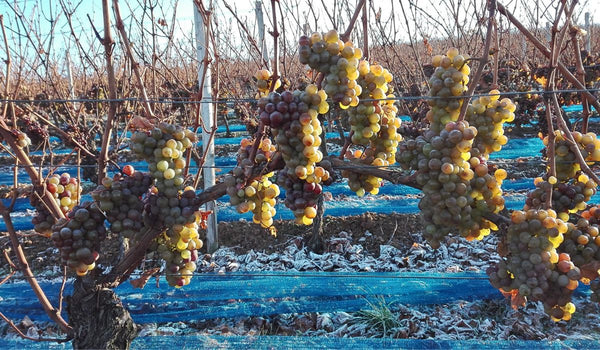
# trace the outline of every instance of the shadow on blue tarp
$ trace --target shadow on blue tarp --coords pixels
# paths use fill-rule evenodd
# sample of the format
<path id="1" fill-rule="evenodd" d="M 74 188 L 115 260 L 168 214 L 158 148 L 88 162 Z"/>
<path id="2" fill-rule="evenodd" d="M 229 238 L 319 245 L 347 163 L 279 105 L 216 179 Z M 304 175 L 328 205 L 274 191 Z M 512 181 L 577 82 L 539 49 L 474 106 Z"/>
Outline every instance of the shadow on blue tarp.
<path id="1" fill-rule="evenodd" d="M 490 340 L 456 340 L 412 339 L 368 338 L 361 337 L 341 338 L 290 336 L 233 336 L 200 335 L 196 336 L 155 336 L 139 337 L 134 340 L 131 349 L 272 349 L 288 349 L 292 350 L 303 349 L 333 349 L 338 350 L 347 349 L 351 350 L 364 349 L 429 349 L 494 350 L 531 349 L 598 349 L 600 346 L 597 340 L 577 339 L 558 341 Z M 38 343 L 25 340 L 0 340 L 0 348 L 23 349 L 71 349 L 70 343 L 57 344 L 44 342 Z"/>

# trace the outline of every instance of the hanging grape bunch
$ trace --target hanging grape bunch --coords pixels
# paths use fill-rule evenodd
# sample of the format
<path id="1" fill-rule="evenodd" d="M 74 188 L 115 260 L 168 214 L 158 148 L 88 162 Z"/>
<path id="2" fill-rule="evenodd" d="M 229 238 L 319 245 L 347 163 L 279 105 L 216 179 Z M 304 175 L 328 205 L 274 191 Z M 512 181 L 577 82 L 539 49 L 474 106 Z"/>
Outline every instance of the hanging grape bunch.
<path id="1" fill-rule="evenodd" d="M 95 262 L 98 258 L 98 253 L 100 241 L 106 237 L 106 230 L 104 226 L 105 215 L 96 207 L 95 203 L 86 202 L 73 208 L 64 219 L 60 219 L 52 228 L 51 238 L 56 246 L 60 251 L 62 263 L 76 272 L 78 276 L 84 276 L 95 267 Z"/>
<path id="2" fill-rule="evenodd" d="M 147 193 L 153 181 L 147 173 L 135 172 L 131 166 L 125 166 L 122 174 L 117 174 L 112 178 L 104 178 L 99 186 L 91 193 L 92 197 L 99 207 L 105 214 L 110 225 L 109 228 L 112 233 L 121 234 L 126 238 L 134 238 L 137 233 L 141 233 L 144 226 L 142 218 L 144 204 L 142 196 Z"/>
<path id="3" fill-rule="evenodd" d="M 354 47 L 351 42 L 343 42 L 335 30 L 332 30 L 323 35 L 317 32 L 309 36 L 301 36 L 299 42 L 299 61 L 303 64 L 307 64 L 312 68 L 323 74 L 324 91 L 329 96 L 344 109 L 358 105 L 358 97 L 361 91 L 356 82 L 359 75 L 358 70 L 359 60 L 362 56 L 362 50 Z"/>
<path id="4" fill-rule="evenodd" d="M 552 189 L 552 199 L 551 203 L 552 207 L 558 214 L 561 219 L 565 221 L 569 220 L 569 214 L 581 211 L 586 208 L 587 203 L 596 192 L 597 185 L 586 174 L 579 174 L 576 178 L 570 179 L 566 182 L 560 181 L 554 176 L 549 176 L 547 181 L 540 177 L 534 179 L 534 184 L 536 188 L 528 193 L 524 209 L 536 208 L 540 208 L 546 203 L 550 189 Z"/>
<path id="5" fill-rule="evenodd" d="M 581 167 L 577 160 L 576 156 L 571 148 L 570 143 L 562 130 L 555 130 L 555 150 L 556 176 L 559 181 L 564 182 L 576 177 L 578 172 L 581 171 Z M 595 162 L 600 161 L 600 141 L 594 133 L 590 132 L 583 134 L 579 132 L 573 132 L 572 135 L 583 157 L 586 161 Z M 546 136 L 543 140 L 544 145 L 548 147 L 548 137 Z"/>
<path id="6" fill-rule="evenodd" d="M 499 150 L 506 140 L 501 131 L 503 123 L 513 118 L 514 105 L 507 99 L 499 100 L 496 90 L 492 92 L 492 96 L 476 100 L 467 108 L 466 120 L 458 121 L 463 100 L 459 98 L 465 92 L 470 70 L 465 57 L 459 54 L 458 49 L 452 48 L 444 55 L 435 56 L 432 61 L 435 70 L 429 82 L 431 87 L 429 104 L 431 109 L 426 116 L 431 126 L 424 134 L 413 140 L 405 140 L 400 144 L 398 157 L 404 169 L 416 171 L 416 181 L 422 187 L 424 195 L 419 204 L 424 225 L 424 236 L 433 247 L 438 247 L 445 236 L 456 231 L 462 236 L 468 239 L 481 239 L 498 227 L 484 217 L 488 214 L 496 213 L 505 207 L 500 185 L 507 175 L 504 169 L 492 169 L 487 162 L 490 152 Z"/>
<path id="7" fill-rule="evenodd" d="M 568 253 L 561 253 L 557 250 L 565 238 L 575 227 L 558 218 L 555 210 L 533 209 L 525 211 L 514 211 L 503 248 L 498 250 L 504 253 L 500 262 L 490 267 L 487 272 L 493 286 L 514 298 L 520 298 L 523 303 L 528 299 L 535 301 L 542 301 L 546 312 L 555 320 L 569 320 L 575 309 L 574 305 L 570 302 L 572 292 L 578 285 L 581 274 L 580 269 L 574 265 Z"/>
<path id="8" fill-rule="evenodd" d="M 54 174 L 46 180 L 45 186 L 49 193 L 53 195 L 55 201 L 65 216 L 79 202 L 82 189 L 77 178 L 72 177 L 66 172 L 61 175 Z M 32 221 L 34 225 L 34 230 L 39 233 L 44 235 L 49 236 L 51 232 L 51 228 L 56 222 L 55 218 L 41 201 L 37 194 L 32 194 L 30 197 L 31 204 L 35 207 L 37 212 Z"/>
<path id="9" fill-rule="evenodd" d="M 278 78 L 275 82 L 275 86 L 271 90 L 272 80 L 272 74 L 269 70 L 265 69 L 260 69 L 262 70 L 257 71 L 255 75 L 258 93 L 257 92 L 256 98 L 266 97 L 270 91 L 276 90 L 281 86 L 281 82 Z"/>
<path id="10" fill-rule="evenodd" d="M 397 132 L 401 123 L 400 118 L 396 117 L 397 108 L 394 104 L 394 96 L 391 92 L 391 87 L 387 84 L 392 83 L 393 77 L 388 70 L 379 65 L 370 65 L 366 60 L 361 60 L 359 64 L 359 76 L 357 81 L 360 93 L 360 101 L 357 107 L 348 109 L 349 122 L 351 126 L 352 144 L 365 149 L 348 150 L 345 156 L 351 160 L 355 160 L 360 163 L 380 167 L 385 167 L 396 163 L 396 152 L 399 142 L 403 139 Z M 383 179 L 370 175 L 359 174 L 349 169 L 342 170 L 342 176 L 348 178 L 348 185 L 360 198 L 367 193 L 376 194 L 383 183 Z"/>
<path id="11" fill-rule="evenodd" d="M 285 164 L 284 168 L 278 172 L 277 183 L 286 190 L 286 206 L 294 211 L 297 223 L 309 225 L 316 215 L 317 200 L 322 191 L 321 183 L 330 179 L 329 172 L 323 167 L 316 164 L 323 160 L 323 155 L 319 148 L 321 141 L 322 127 L 317 115 L 327 113 L 329 106 L 326 101 L 327 96 L 324 91 L 311 84 L 306 87 L 304 91 L 297 90 L 293 92 L 285 91 L 280 94 L 274 92 L 258 101 L 261 122 L 265 125 L 270 127 L 278 150 L 281 154 Z"/>
<path id="12" fill-rule="evenodd" d="M 254 142 L 252 139 L 243 139 L 237 156 L 238 166 L 234 168 L 232 172 L 226 176 L 224 181 L 227 186 L 227 193 L 230 197 L 230 204 L 236 206 L 236 210 L 241 214 L 251 211 L 253 214 L 253 221 L 260 224 L 264 228 L 269 228 L 272 234 L 276 233 L 273 225 L 273 217 L 276 213 L 275 206 L 276 202 L 275 198 L 279 195 L 280 191 L 278 185 L 271 182 L 270 178 L 274 176 L 272 172 L 264 175 L 255 180 L 251 181 L 247 183 L 244 169 L 254 165 L 250 159 L 250 155 Z M 269 138 L 263 138 L 258 147 L 254 163 L 263 165 L 271 161 L 276 149 Z"/>
<path id="13" fill-rule="evenodd" d="M 195 134 L 189 130 L 169 124 L 162 123 L 157 127 L 147 132 L 139 131 L 132 135 L 132 150 L 139 156 L 148 161 L 148 168 L 151 176 L 154 180 L 154 186 L 150 191 L 144 211 L 144 220 L 149 225 L 161 221 L 167 228 L 166 232 L 158 238 L 154 248 L 165 261 L 170 268 L 167 280 L 171 286 L 180 287 L 189 283 L 191 275 L 195 269 L 195 261 L 202 243 L 198 235 L 198 205 L 194 189 L 190 187 L 184 188 L 183 168 L 185 167 L 184 152 L 191 147 L 196 140 Z"/>

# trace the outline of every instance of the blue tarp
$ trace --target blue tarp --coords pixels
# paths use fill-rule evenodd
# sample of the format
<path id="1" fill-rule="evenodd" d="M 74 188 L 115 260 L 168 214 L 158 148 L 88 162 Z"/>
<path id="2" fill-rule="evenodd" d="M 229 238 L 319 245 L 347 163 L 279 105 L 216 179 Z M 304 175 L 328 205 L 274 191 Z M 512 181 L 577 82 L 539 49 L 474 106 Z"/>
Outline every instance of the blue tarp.
<path id="1" fill-rule="evenodd" d="M 457 340 L 413 339 L 369 338 L 360 337 L 342 338 L 295 336 L 232 336 L 210 335 L 200 335 L 196 336 L 148 336 L 135 338 L 130 349 L 227 349 L 270 350 L 274 349 L 283 350 L 314 349 L 349 350 L 380 349 L 412 349 L 419 350 L 442 349 L 479 350 L 545 349 L 549 350 L 570 349 L 598 349 L 600 346 L 597 340 L 573 339 L 558 341 L 490 340 Z M 34 342 L 20 339 L 18 340 L 0 340 L 0 347 L 14 349 L 71 349 L 71 343 L 62 344 L 43 342 Z"/>

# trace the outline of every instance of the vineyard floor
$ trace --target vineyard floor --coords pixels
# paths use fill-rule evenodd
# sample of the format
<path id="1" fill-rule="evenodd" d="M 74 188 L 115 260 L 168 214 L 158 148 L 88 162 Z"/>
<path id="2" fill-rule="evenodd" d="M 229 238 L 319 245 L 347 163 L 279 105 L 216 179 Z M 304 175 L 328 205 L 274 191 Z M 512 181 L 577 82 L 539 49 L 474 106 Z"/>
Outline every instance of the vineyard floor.
<path id="1" fill-rule="evenodd" d="M 455 293 L 465 296 L 465 300 L 435 305 L 415 305 L 392 303 L 382 297 L 373 296 L 368 299 L 372 306 L 361 312 L 311 312 L 202 320 L 200 315 L 196 315 L 197 320 L 185 320 L 178 322 L 157 321 L 140 324 L 140 337 L 151 346 L 154 336 L 224 336 L 225 343 L 227 336 L 256 336 L 275 335 L 282 336 L 396 338 L 450 340 L 588 340 L 600 340 L 600 306 L 589 301 L 588 297 L 580 294 L 573 299 L 578 310 L 570 322 L 553 323 L 544 313 L 540 304 L 532 303 L 517 310 L 511 309 L 510 302 L 495 292 L 484 298 L 476 300 L 468 299 L 469 290 L 462 290 Z M 482 241 L 468 242 L 460 238 L 451 238 L 438 250 L 431 249 L 421 236 L 418 218 L 414 215 L 383 215 L 365 214 L 352 217 L 328 217 L 325 221 L 325 250 L 323 254 L 310 253 L 303 245 L 307 231 L 283 224 L 276 239 L 244 222 L 221 223 L 221 241 L 224 246 L 211 255 L 205 255 L 198 264 L 198 273 L 248 273 L 265 271 L 334 273 L 381 272 L 427 272 L 446 275 L 461 272 L 484 272 L 489 263 L 498 259 L 495 249 L 496 236 L 488 236 Z M 58 271 L 48 271 L 46 267 L 54 265 L 52 248 L 47 248 L 39 238 L 31 238 L 40 249 L 27 251 L 37 275 L 49 277 L 56 276 Z M 21 327 L 31 335 L 47 327 L 47 323 L 24 320 Z M 0 336 L 8 340 L 17 338 L 12 330 L 2 324 L 0 328 Z M 156 288 L 153 279 L 140 293 L 151 292 Z M 3 248 L 6 242 L 2 236 L 0 243 Z M 2 274 L 6 273 L 6 267 L 2 267 Z"/>

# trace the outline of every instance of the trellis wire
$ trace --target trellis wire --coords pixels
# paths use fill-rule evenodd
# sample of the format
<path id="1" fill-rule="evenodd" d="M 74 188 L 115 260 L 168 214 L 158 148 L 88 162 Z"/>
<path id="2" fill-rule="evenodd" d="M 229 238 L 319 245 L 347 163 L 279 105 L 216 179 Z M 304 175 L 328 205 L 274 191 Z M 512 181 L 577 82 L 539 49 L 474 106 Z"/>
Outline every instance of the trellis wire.
<path id="1" fill-rule="evenodd" d="M 144 99 L 135 97 L 129 98 L 105 99 L 88 99 L 84 98 L 70 99 L 0 99 L 0 103 L 42 103 L 46 102 L 53 103 L 83 103 L 87 102 L 91 103 L 126 102 L 146 102 Z M 187 100 L 184 98 L 180 99 L 168 98 L 163 99 L 149 99 L 148 102 L 154 104 L 204 104 L 208 103 L 217 104 L 221 104 L 245 102 L 258 102 L 260 99 L 251 98 L 230 99 L 232 98 L 217 99 Z M 543 95 L 548 95 L 554 93 L 567 93 L 596 92 L 600 91 L 600 88 L 592 88 L 588 89 L 564 89 L 549 91 L 540 90 L 522 91 L 508 91 L 496 93 L 480 93 L 471 95 L 473 98 L 489 96 L 508 96 L 534 94 Z M 452 99 L 463 99 L 470 96 L 450 96 L 446 97 L 422 95 L 420 96 L 401 96 L 389 97 L 378 99 L 361 99 L 359 100 L 365 102 L 386 101 L 402 101 L 425 100 Z"/>
<path id="2" fill-rule="evenodd" d="M 180 276 L 191 277 L 197 276 L 227 278 L 252 277 L 276 277 L 279 275 L 287 277 L 312 277 L 335 278 L 346 278 L 350 276 L 354 278 L 381 278 L 404 279 L 414 279 L 415 275 L 396 275 L 393 271 L 389 276 L 385 271 L 374 275 L 372 272 L 358 273 L 346 274 L 333 272 L 313 273 L 289 273 L 286 271 L 273 271 L 273 273 L 256 272 L 227 272 L 223 273 L 215 272 L 195 272 L 188 274 L 183 274 Z M 419 275 L 419 279 L 429 279 L 434 280 L 445 279 L 468 280 L 488 280 L 488 276 L 449 276 L 445 275 L 441 276 L 429 275 L 424 274 L 423 276 Z M 59 274 L 53 274 L 33 275 L 34 278 L 46 279 L 51 278 L 63 277 L 63 273 Z M 162 271 L 150 275 L 153 277 L 172 275 L 166 271 Z M 14 275 L 10 279 L 25 280 L 29 278 L 26 276 Z M 132 272 L 129 276 L 148 276 L 143 272 Z M 112 276 L 117 275 L 110 272 L 103 274 L 103 276 Z"/>
<path id="3" fill-rule="evenodd" d="M 382 165 L 380 166 L 364 164 L 349 163 L 349 165 L 335 166 L 336 169 L 355 169 L 359 168 L 364 169 L 379 169 L 398 168 L 402 168 L 401 164 Z M 41 168 L 97 168 L 97 164 L 84 164 L 80 165 L 74 164 L 64 164 L 60 165 L 41 165 Z M 237 167 L 237 165 L 226 165 L 220 166 L 217 165 L 213 166 L 202 166 L 201 169 L 233 169 Z M 18 164 L 17 167 L 22 168 L 29 168 L 27 167 L 39 168 L 40 165 L 35 165 Z M 579 163 L 577 160 L 565 161 L 555 161 L 556 163 L 565 164 Z M 486 163 L 493 165 L 502 164 L 505 162 L 490 160 Z M 599 164 L 600 161 L 586 161 L 586 163 Z M 14 165 L 5 165 L 0 167 L 14 168 Z M 194 166 L 190 166 L 190 169 L 197 169 L 200 167 Z M 110 169 L 119 169 L 116 167 L 111 165 Z M 122 164 L 127 165 L 126 161 Z M 407 172 L 411 172 L 408 169 Z"/>

